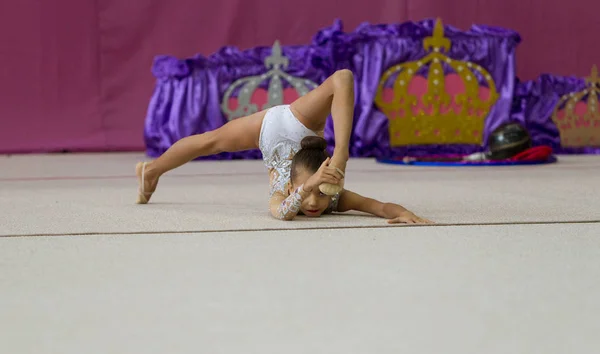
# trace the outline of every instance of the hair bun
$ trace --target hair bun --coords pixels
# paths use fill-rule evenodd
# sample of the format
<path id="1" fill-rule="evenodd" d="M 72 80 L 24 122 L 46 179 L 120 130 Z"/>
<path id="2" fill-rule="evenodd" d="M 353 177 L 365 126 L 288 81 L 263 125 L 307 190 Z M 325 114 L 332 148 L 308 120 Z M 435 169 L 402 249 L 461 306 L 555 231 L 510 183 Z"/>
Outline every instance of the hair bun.
<path id="1" fill-rule="evenodd" d="M 326 140 L 320 137 L 316 136 L 308 136 L 304 138 L 303 138 L 301 142 L 301 148 L 307 150 L 317 150 L 322 151 L 326 149 L 327 148 L 327 144 Z"/>

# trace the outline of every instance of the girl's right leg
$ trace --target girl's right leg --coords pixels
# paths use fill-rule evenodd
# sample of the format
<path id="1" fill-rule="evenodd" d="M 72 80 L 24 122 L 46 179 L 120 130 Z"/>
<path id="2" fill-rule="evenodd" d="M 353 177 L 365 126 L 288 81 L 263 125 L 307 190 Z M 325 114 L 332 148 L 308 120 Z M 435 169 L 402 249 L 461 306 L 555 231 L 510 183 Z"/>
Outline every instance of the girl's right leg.
<path id="1" fill-rule="evenodd" d="M 237 152 L 259 148 L 259 138 L 263 119 L 266 111 L 261 111 L 248 116 L 232 120 L 216 130 L 186 137 L 178 141 L 159 157 L 155 160 L 147 163 L 139 163 L 135 166 L 140 186 L 137 203 L 144 204 L 149 201 L 151 194 L 155 191 L 159 178 L 165 173 L 199 157 L 213 155 L 224 152 Z"/>
<path id="2" fill-rule="evenodd" d="M 328 78 L 320 85 L 312 91 L 301 97 L 291 104 L 291 108 L 299 120 L 308 128 L 316 132 L 322 132 L 325 128 L 327 119 L 330 114 L 332 116 L 335 143 L 333 155 L 331 161 L 331 165 L 340 168 L 345 171 L 347 161 L 349 157 L 349 142 L 353 125 L 354 105 L 354 78 L 352 72 L 346 69 L 337 71 Z"/>
<path id="3" fill-rule="evenodd" d="M 351 70 L 338 70 L 312 91 L 301 97 L 291 104 L 292 111 L 306 127 L 316 132 L 323 132 L 328 116 L 332 116 L 335 143 L 333 155 L 330 161 L 330 166 L 335 167 L 345 173 L 346 165 L 349 158 L 349 143 L 353 125 L 354 107 L 354 78 Z M 319 187 L 322 192 L 329 195 L 333 195 L 340 192 L 343 185 L 335 185 L 325 184 Z"/>

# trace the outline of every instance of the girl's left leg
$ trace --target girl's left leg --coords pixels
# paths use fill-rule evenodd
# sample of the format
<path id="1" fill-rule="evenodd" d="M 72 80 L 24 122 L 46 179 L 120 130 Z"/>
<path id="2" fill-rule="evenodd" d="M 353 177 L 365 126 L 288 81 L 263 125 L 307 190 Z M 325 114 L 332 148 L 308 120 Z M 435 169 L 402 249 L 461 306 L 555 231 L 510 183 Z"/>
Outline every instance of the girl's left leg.
<path id="1" fill-rule="evenodd" d="M 258 148 L 261 127 L 266 111 L 261 111 L 251 115 L 233 120 L 212 131 L 183 138 L 175 143 L 165 152 L 155 160 L 147 163 L 139 163 L 135 166 L 140 186 L 137 203 L 142 204 L 148 203 L 152 194 L 155 190 L 159 179 L 163 174 L 180 166 L 200 156 L 214 155 L 223 152 L 238 152 Z"/>

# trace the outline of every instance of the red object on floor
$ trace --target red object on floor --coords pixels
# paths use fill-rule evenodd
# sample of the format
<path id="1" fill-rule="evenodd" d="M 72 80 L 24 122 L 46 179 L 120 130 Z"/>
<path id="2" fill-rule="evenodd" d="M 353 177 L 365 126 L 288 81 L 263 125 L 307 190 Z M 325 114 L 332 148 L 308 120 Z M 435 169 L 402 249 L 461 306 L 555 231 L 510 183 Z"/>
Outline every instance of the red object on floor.
<path id="1" fill-rule="evenodd" d="M 552 155 L 553 151 L 552 147 L 546 146 L 538 146 L 526 150 L 510 158 L 511 161 L 539 161 L 548 159 Z"/>

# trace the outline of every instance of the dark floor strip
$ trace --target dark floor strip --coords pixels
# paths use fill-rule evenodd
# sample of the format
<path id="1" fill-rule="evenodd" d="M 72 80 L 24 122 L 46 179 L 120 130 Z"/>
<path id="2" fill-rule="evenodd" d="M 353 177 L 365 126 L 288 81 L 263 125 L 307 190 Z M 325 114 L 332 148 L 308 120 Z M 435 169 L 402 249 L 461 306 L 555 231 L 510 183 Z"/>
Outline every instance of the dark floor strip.
<path id="1" fill-rule="evenodd" d="M 237 232 L 293 231 L 316 230 L 331 230 L 354 229 L 378 229 L 394 227 L 457 227 L 480 226 L 499 226 L 522 225 L 541 225 L 564 224 L 600 224 L 600 220 L 579 220 L 577 221 L 543 221 L 537 222 L 533 221 L 525 222 L 471 223 L 452 223 L 427 225 L 421 224 L 402 224 L 396 225 L 366 226 L 345 226 L 329 227 L 325 226 L 321 227 L 279 228 L 251 229 L 234 229 L 212 230 L 192 230 L 176 231 L 172 230 L 150 231 L 111 232 L 91 232 L 69 233 L 51 233 L 29 234 L 0 234 L 0 238 L 5 237 L 36 237 L 59 236 L 93 236 L 116 235 L 142 235 L 165 234 L 199 234 L 214 233 Z M 599 238 L 600 236 L 600 225 L 599 227 Z"/>

